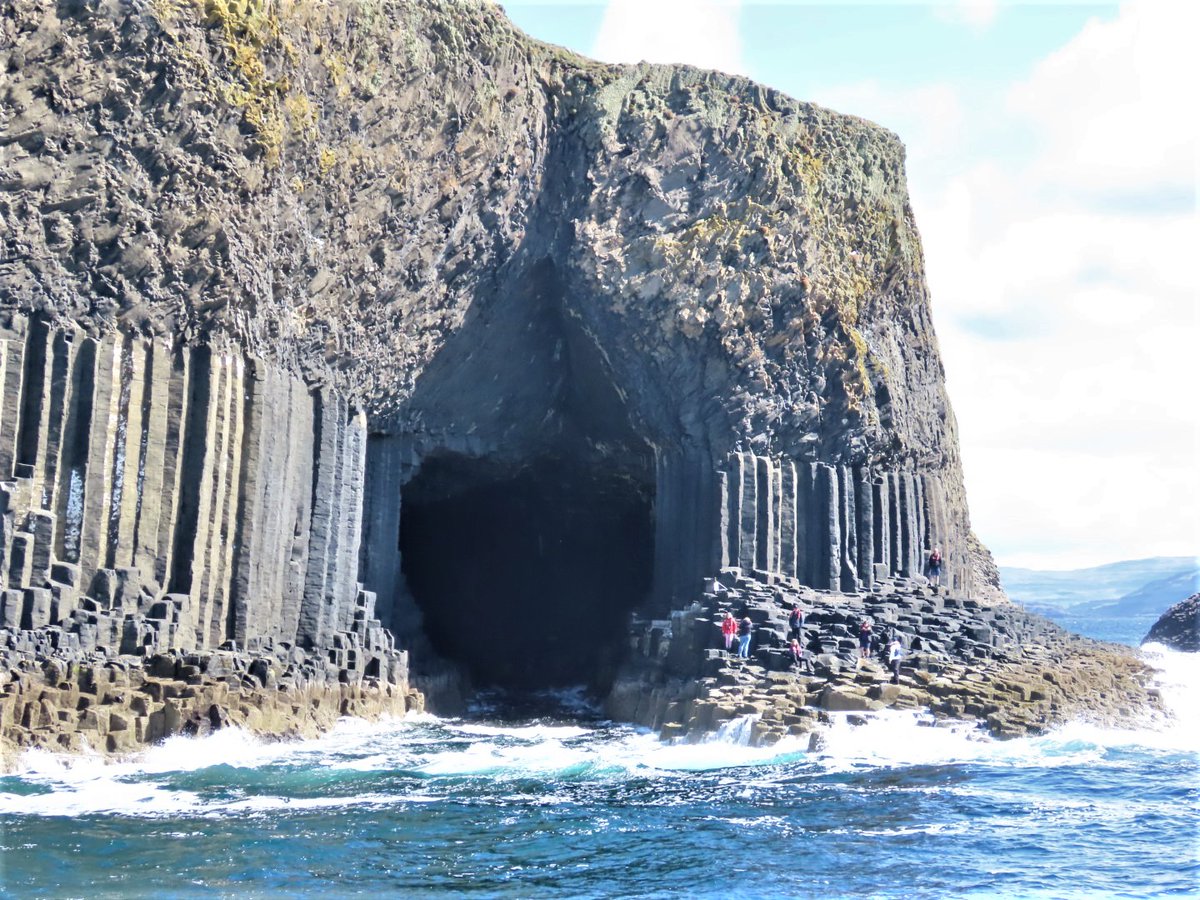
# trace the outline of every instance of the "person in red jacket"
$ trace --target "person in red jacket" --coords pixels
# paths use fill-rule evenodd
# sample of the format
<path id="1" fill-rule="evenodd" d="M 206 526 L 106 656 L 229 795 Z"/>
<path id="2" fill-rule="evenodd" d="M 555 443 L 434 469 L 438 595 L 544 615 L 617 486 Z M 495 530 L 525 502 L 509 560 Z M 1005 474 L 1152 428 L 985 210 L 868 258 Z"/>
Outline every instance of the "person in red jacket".
<path id="1" fill-rule="evenodd" d="M 738 628 L 737 622 L 732 613 L 727 611 L 721 626 L 721 630 L 724 637 L 725 649 L 729 653 L 732 649 L 732 645 L 733 639 L 737 632 Z"/>
<path id="2" fill-rule="evenodd" d="M 942 551 L 940 545 L 936 545 L 928 556 L 927 567 L 928 575 L 930 584 L 937 590 L 940 586 L 940 580 L 943 562 Z"/>

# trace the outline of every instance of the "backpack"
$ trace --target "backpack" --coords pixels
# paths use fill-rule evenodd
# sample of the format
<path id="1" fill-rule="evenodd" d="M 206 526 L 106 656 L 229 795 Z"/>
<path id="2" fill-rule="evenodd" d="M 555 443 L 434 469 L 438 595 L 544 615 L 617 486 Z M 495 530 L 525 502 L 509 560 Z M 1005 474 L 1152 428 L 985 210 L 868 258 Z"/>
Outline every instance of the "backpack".
<path id="1" fill-rule="evenodd" d="M 941 565 L 941 553 L 937 550 L 935 550 L 930 553 L 929 561 L 931 565 Z"/>

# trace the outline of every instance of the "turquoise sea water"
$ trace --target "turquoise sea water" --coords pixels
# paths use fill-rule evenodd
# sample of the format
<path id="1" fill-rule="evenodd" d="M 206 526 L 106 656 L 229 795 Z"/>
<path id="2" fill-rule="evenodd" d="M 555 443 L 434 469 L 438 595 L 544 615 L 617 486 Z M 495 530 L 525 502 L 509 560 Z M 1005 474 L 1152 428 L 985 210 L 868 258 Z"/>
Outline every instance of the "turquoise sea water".
<path id="1" fill-rule="evenodd" d="M 270 745 L 230 730 L 202 740 L 174 739 L 131 762 L 115 764 L 30 754 L 18 773 L 0 778 L 0 891 L 6 896 L 418 896 L 449 893 L 486 897 L 710 896 L 715 897 L 1193 897 L 1200 893 L 1200 750 L 1196 720 L 1197 656 L 1154 650 L 1168 702 L 1185 716 L 1124 732 L 1075 723 L 1044 737 L 994 743 L 967 727 L 932 727 L 912 713 L 895 713 L 858 728 L 839 718 L 822 750 L 810 753 L 803 741 L 760 750 L 745 745 L 749 722 L 739 719 L 708 744 L 664 745 L 648 734 L 595 720 L 565 695 L 558 718 L 500 722 L 498 712 L 480 711 L 478 722 L 421 717 L 376 724 L 348 721 L 319 741 Z"/>

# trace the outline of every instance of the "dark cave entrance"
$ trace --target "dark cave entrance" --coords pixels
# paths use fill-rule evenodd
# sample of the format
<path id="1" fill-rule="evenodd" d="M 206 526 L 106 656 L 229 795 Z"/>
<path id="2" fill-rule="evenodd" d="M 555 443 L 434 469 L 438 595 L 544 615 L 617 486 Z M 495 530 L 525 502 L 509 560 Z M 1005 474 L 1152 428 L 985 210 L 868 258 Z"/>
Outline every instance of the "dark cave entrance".
<path id="1" fill-rule="evenodd" d="M 582 684 L 599 691 L 608 687 L 627 646 L 629 612 L 643 601 L 650 587 L 653 550 L 652 487 L 628 475 L 566 459 L 539 459 L 516 468 L 456 454 L 428 458 L 402 492 L 400 547 L 404 577 L 423 614 L 426 634 L 436 652 L 467 670 L 475 686 L 524 691 Z"/>

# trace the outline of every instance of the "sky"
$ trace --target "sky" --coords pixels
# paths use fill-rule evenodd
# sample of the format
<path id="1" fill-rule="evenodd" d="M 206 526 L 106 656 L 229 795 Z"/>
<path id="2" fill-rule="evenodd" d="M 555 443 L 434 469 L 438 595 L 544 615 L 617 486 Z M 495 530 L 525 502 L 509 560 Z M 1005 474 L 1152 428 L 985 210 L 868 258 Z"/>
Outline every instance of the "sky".
<path id="1" fill-rule="evenodd" d="M 934 319 L 959 430 L 973 526 L 1001 565 L 1063 570 L 1149 556 L 1200 555 L 1200 217 L 1197 213 L 1198 143 L 1200 3 L 1189 0 L 1134 0 L 1124 3 L 1021 3 L 986 0 L 934 4 L 726 0 L 618 0 L 587 2 L 513 0 L 501 3 L 517 26 L 536 37 L 608 62 L 681 62 L 745 75 L 801 99 L 873 120 L 895 131 L 906 144 L 910 193 L 925 252 Z"/>

